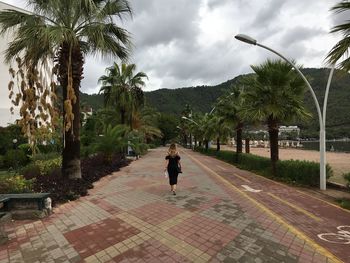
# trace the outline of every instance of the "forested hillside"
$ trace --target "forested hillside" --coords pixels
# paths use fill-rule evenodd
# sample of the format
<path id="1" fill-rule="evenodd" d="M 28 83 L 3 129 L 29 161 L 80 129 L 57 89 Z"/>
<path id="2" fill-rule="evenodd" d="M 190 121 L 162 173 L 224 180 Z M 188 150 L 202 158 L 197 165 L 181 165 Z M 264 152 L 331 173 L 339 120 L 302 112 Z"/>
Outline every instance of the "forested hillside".
<path id="1" fill-rule="evenodd" d="M 186 104 L 190 104 L 194 112 L 210 112 L 212 105 L 219 96 L 232 85 L 238 82 L 242 75 L 237 77 L 215 86 L 202 86 L 174 89 L 162 89 L 150 92 L 145 92 L 146 103 L 161 112 L 175 114 L 180 114 Z M 333 138 L 350 137 L 350 74 L 339 71 L 335 71 L 329 95 L 327 111 L 327 138 Z M 328 79 L 329 69 L 320 69 L 311 68 L 307 69 L 303 69 L 303 73 L 307 76 L 320 102 L 322 108 L 326 84 Z M 315 105 L 310 92 L 307 90 L 305 94 L 305 105 L 314 116 L 306 122 L 292 123 L 301 126 L 302 134 L 306 137 L 318 137 L 319 124 Z M 86 105 L 92 106 L 94 110 L 103 106 L 103 99 L 102 95 L 92 95 L 82 94 L 81 101 Z"/>

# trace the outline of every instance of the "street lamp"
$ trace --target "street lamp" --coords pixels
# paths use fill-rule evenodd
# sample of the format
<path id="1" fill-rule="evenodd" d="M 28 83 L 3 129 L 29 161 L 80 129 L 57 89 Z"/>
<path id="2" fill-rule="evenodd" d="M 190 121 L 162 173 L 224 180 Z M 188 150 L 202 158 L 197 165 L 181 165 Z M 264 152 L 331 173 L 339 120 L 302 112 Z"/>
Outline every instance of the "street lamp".
<path id="1" fill-rule="evenodd" d="M 18 141 L 16 138 L 12 140 L 13 144 L 13 149 L 16 149 L 17 148 L 16 145 Z"/>
<path id="2" fill-rule="evenodd" d="M 182 119 L 184 119 L 189 121 L 193 123 L 199 127 L 200 127 L 200 125 L 192 119 L 188 118 L 184 116 L 182 116 Z M 191 149 L 193 148 L 192 141 L 192 136 L 190 132 L 190 139 Z M 195 138 L 195 145 L 197 145 L 197 141 L 195 137 L 194 140 Z"/>
<path id="3" fill-rule="evenodd" d="M 254 39 L 249 36 L 243 34 L 239 34 L 235 36 L 236 39 L 246 43 L 258 46 L 268 50 L 273 53 L 280 57 L 288 63 L 295 69 L 305 82 L 312 95 L 313 99 L 315 103 L 318 115 L 319 120 L 320 132 L 320 174 L 320 190 L 326 190 L 326 170 L 325 135 L 326 110 L 327 104 L 328 96 L 330 85 L 334 71 L 335 64 L 333 64 L 329 75 L 324 99 L 323 108 L 323 113 L 322 115 L 320 107 L 316 96 L 310 84 L 306 78 L 298 68 L 297 66 L 292 63 L 292 62 L 276 51 L 266 46 L 259 43 Z"/>
<path id="4" fill-rule="evenodd" d="M 182 119 L 184 119 L 189 121 L 197 125 L 197 126 L 201 126 L 199 124 L 192 119 L 188 118 L 184 116 L 182 116 Z"/>
<path id="5" fill-rule="evenodd" d="M 216 107 L 217 106 L 214 106 L 209 113 L 209 115 L 210 115 L 215 111 Z M 232 93 L 231 93 L 226 97 L 229 97 L 235 94 L 233 91 Z M 222 100 L 219 100 L 219 104 L 221 101 Z"/>

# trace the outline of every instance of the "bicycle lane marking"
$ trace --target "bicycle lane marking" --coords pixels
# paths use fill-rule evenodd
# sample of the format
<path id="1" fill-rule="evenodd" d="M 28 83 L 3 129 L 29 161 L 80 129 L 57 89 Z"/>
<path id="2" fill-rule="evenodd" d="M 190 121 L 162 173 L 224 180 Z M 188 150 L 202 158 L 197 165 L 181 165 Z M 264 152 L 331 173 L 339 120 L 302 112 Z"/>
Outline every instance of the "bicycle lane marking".
<path id="1" fill-rule="evenodd" d="M 331 243 L 342 244 L 350 244 L 350 226 L 348 225 L 344 225 L 346 226 L 338 226 L 337 229 L 338 230 L 337 233 L 323 233 L 318 235 L 319 238 L 323 240 Z M 343 230 L 344 228 L 349 230 Z"/>
<path id="2" fill-rule="evenodd" d="M 255 177 L 260 181 L 254 181 L 252 187 L 256 187 L 259 189 L 264 189 L 264 184 L 268 183 L 269 188 L 269 192 L 275 194 L 279 193 L 280 188 L 276 191 L 272 187 L 280 186 L 283 190 L 288 192 L 289 197 L 294 200 L 284 201 L 288 203 L 293 202 L 293 203 L 298 202 L 299 211 L 303 210 L 309 213 L 312 213 L 309 211 L 307 211 L 309 207 L 313 207 L 315 205 L 310 198 L 310 197 L 318 202 L 319 210 L 318 212 L 324 212 L 320 214 L 319 213 L 318 217 L 327 218 L 330 220 L 334 220 L 334 215 L 337 211 L 337 221 L 343 221 L 348 222 L 350 219 L 348 218 L 350 211 L 342 208 L 325 200 L 319 198 L 312 195 L 276 181 L 248 171 L 241 170 L 233 165 L 222 161 L 213 157 L 202 155 L 206 161 L 210 162 L 214 160 L 224 164 L 229 165 L 235 170 L 239 170 L 245 173 L 248 173 L 248 178 Z M 296 195 L 295 191 L 296 192 L 303 195 Z M 330 212 L 329 209 L 332 209 L 333 212 Z M 285 194 L 284 197 L 288 197 Z M 340 212 L 346 212 L 345 214 Z"/>
<path id="3" fill-rule="evenodd" d="M 281 203 L 303 214 L 311 219 L 316 221 L 319 222 L 323 221 L 323 219 L 301 207 L 286 200 L 284 200 L 273 193 L 268 193 L 267 190 L 270 192 L 274 189 L 267 189 L 264 185 L 265 181 L 260 182 L 256 183 L 256 182 L 253 183 L 249 180 L 234 173 L 235 176 L 251 184 L 249 185 L 241 185 L 241 183 L 231 181 L 231 183 L 233 183 L 237 186 L 239 185 L 243 187 L 245 192 L 246 191 L 257 193 L 263 191 L 261 190 L 256 190 L 251 187 L 253 187 L 259 189 L 263 189 L 264 192 L 259 197 L 260 202 L 268 203 L 266 204 L 270 207 L 273 206 L 275 211 L 276 209 L 278 213 L 282 211 L 279 211 L 278 207 L 281 208 Z M 206 158 L 204 159 L 208 162 L 213 161 L 221 161 L 217 159 Z M 226 177 L 228 173 L 222 174 L 221 170 L 220 172 L 221 176 Z M 266 195 L 267 194 L 273 198 L 273 199 L 269 198 L 267 200 Z M 235 167 L 230 164 L 225 164 L 230 166 L 232 167 L 230 168 Z M 215 167 L 214 163 L 213 165 L 210 165 L 210 167 Z M 274 198 L 277 202 L 273 202 Z M 225 169 L 229 171 L 229 168 Z M 232 178 L 228 178 L 229 180 Z M 298 220 L 302 220 L 304 219 L 300 219 Z M 257 177 L 260 179 L 262 178 Z M 286 189 L 290 190 L 289 188 Z M 206 157 L 208 156 L 203 156 Z M 231 172 L 230 175 L 232 174 Z M 253 176 L 255 175 L 250 175 Z"/>
<path id="4" fill-rule="evenodd" d="M 327 249 L 318 244 L 304 233 L 299 230 L 295 227 L 291 225 L 280 216 L 268 208 L 264 205 L 260 203 L 252 197 L 234 185 L 214 171 L 186 152 L 184 151 L 185 154 L 204 169 L 219 179 L 229 187 L 237 192 L 241 195 L 249 200 L 266 213 L 273 218 L 279 223 L 287 228 L 287 229 L 298 237 L 304 240 L 312 247 L 317 251 L 318 251 L 322 254 L 335 262 L 339 263 L 344 261 L 341 260 Z"/>

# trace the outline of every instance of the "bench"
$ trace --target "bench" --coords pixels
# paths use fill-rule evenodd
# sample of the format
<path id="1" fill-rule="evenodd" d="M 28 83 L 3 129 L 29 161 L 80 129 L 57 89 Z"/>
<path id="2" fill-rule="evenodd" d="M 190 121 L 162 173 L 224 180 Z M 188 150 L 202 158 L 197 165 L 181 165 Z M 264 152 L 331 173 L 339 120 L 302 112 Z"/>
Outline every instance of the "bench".
<path id="1" fill-rule="evenodd" d="M 11 212 L 13 219 L 24 219 L 41 218 L 45 216 L 45 199 L 51 194 L 47 193 L 25 193 L 23 194 L 0 194 L 0 201 L 3 205 L 0 206 L 0 212 Z"/>

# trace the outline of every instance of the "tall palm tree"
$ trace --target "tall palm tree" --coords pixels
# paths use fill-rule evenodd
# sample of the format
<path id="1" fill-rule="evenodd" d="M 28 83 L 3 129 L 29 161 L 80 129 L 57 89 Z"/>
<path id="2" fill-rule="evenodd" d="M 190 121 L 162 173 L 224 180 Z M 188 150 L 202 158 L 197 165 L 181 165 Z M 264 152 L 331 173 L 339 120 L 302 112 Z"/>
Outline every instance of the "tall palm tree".
<path id="1" fill-rule="evenodd" d="M 144 80 L 148 76 L 143 72 L 139 72 L 135 74 L 136 66 L 135 64 L 126 64 L 122 63 L 121 67 L 115 62 L 112 67 L 106 68 L 107 74 L 100 77 L 99 82 L 103 83 L 99 93 L 104 93 L 104 100 L 106 106 L 116 106 L 120 113 L 121 124 L 126 124 L 128 121 L 132 129 L 132 120 L 137 111 L 139 111 L 144 102 L 144 96 L 142 88 L 145 84 Z"/>
<path id="2" fill-rule="evenodd" d="M 63 110 L 65 131 L 64 136 L 64 144 L 62 166 L 62 174 L 72 179 L 81 178 L 80 155 L 80 120 L 79 93 L 80 83 L 83 76 L 83 67 L 85 56 L 89 54 L 100 54 L 104 56 L 115 56 L 125 60 L 128 56 L 130 43 L 128 32 L 115 24 L 115 18 L 121 18 L 125 15 L 131 15 L 131 9 L 127 0 L 28 0 L 28 4 L 33 8 L 34 13 L 23 12 L 16 10 L 5 10 L 0 13 L 0 26 L 2 34 L 13 29 L 14 35 L 14 41 L 10 42 L 5 54 L 7 62 L 17 56 L 22 56 L 29 69 L 37 66 L 42 62 L 53 59 L 58 66 L 58 81 L 63 90 L 63 96 L 64 106 Z"/>
<path id="3" fill-rule="evenodd" d="M 229 90 L 230 91 L 219 98 L 216 107 L 217 114 L 222 117 L 227 125 L 233 127 L 235 131 L 236 135 L 236 159 L 238 156 L 242 151 L 242 136 L 243 128 L 244 124 L 241 115 L 241 110 L 243 102 L 243 91 L 242 87 L 238 86 L 234 86 Z"/>
<path id="4" fill-rule="evenodd" d="M 245 80 L 247 89 L 245 91 L 245 100 L 242 111 L 245 119 L 252 121 L 265 121 L 268 127 L 270 146 L 270 151 L 273 171 L 276 175 L 276 163 L 279 159 L 278 142 L 279 124 L 291 121 L 297 118 L 306 118 L 310 115 L 303 105 L 304 92 L 306 87 L 304 82 L 293 69 L 289 64 L 281 60 L 269 60 L 258 66 L 251 66 L 256 75 L 251 76 Z"/>
<path id="5" fill-rule="evenodd" d="M 342 33 L 343 37 L 331 50 L 328 54 L 327 57 L 329 63 L 334 64 L 343 56 L 348 56 L 344 60 L 339 63 L 339 67 L 349 72 L 350 68 L 350 57 L 348 57 L 349 50 L 350 46 L 350 21 L 346 20 L 343 24 L 337 25 L 332 28 L 331 33 L 337 33 L 335 34 Z M 330 9 L 336 14 L 346 12 L 350 10 L 350 1 L 342 1 L 337 4 Z"/>

